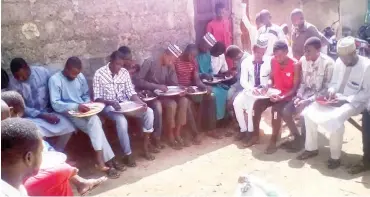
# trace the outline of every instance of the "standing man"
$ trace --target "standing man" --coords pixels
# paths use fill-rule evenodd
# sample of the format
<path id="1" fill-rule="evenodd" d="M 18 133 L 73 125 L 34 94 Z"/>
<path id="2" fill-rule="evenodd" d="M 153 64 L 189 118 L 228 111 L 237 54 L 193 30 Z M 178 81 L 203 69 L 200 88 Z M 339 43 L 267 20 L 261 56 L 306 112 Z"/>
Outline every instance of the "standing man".
<path id="1" fill-rule="evenodd" d="M 308 107 L 304 115 L 306 131 L 305 151 L 296 158 L 300 160 L 304 160 L 318 155 L 318 143 L 317 134 L 319 126 L 330 133 L 330 157 L 328 161 L 328 169 L 334 169 L 340 167 L 340 160 L 343 137 L 345 129 L 344 124 L 350 117 L 360 114 L 365 109 L 370 97 L 370 61 L 367 57 L 359 56 L 356 52 L 355 38 L 351 37 L 346 37 L 338 41 L 337 48 L 339 57 L 334 68 L 333 77 L 326 97 L 329 99 L 334 100 L 332 104 L 322 105 L 314 103 Z"/>
<path id="2" fill-rule="evenodd" d="M 288 152 L 296 152 L 302 150 L 302 145 L 304 141 L 304 131 L 305 129 L 303 125 L 301 135 L 299 132 L 297 126 L 294 121 L 294 116 L 301 113 L 305 108 L 316 100 L 316 98 L 326 93 L 328 89 L 334 67 L 334 61 L 329 57 L 321 52 L 321 40 L 316 37 L 311 37 L 306 41 L 305 46 L 305 55 L 300 60 L 302 67 L 302 77 L 301 84 L 296 97 L 292 101 L 288 103 L 283 112 L 283 119 L 286 123 L 291 133 L 294 137 L 294 141 L 288 144 Z"/>
<path id="3" fill-rule="evenodd" d="M 90 108 L 83 104 L 91 102 L 87 81 L 81 72 L 82 66 L 82 61 L 77 57 L 70 57 L 67 61 L 64 70 L 56 73 L 49 79 L 49 89 L 51 105 L 56 112 L 65 113 L 71 110 L 79 111 L 84 113 L 90 111 Z M 102 128 L 102 124 L 98 116 L 94 115 L 89 117 L 79 118 L 68 115 L 68 117 L 73 124 L 79 129 L 88 135 L 90 138 L 91 143 L 96 153 L 97 167 L 100 171 L 105 172 L 109 178 L 118 178 L 121 174 L 116 170 L 124 170 L 123 166 L 122 166 L 113 160 L 115 156 L 108 141 Z"/>
<path id="4" fill-rule="evenodd" d="M 242 63 L 241 68 L 241 72 L 240 83 L 242 87 L 242 91 L 238 93 L 233 103 L 235 113 L 240 129 L 240 133 L 236 136 L 236 140 L 241 140 L 245 137 L 248 141 L 252 137 L 253 131 L 253 109 L 254 103 L 257 99 L 253 95 L 253 91 L 257 96 L 260 88 L 265 87 L 270 79 L 271 67 L 271 57 L 264 55 L 268 45 L 268 39 L 264 36 L 260 36 L 257 41 L 257 42 L 253 47 L 253 55 L 246 58 Z M 260 132 L 255 132 L 256 135 Z"/>
<path id="5" fill-rule="evenodd" d="M 207 26 L 206 30 L 214 36 L 216 40 L 222 43 L 227 47 L 232 44 L 232 39 L 231 24 L 228 18 L 226 8 L 224 4 L 222 3 L 216 3 L 215 8 L 216 18 L 211 21 L 207 24 Z M 228 68 L 231 69 L 233 68 L 233 63 L 231 59 L 227 59 Z"/>
<path id="6" fill-rule="evenodd" d="M 276 41 L 283 41 L 287 43 L 289 43 L 287 41 L 284 33 L 280 26 L 277 25 L 272 23 L 271 21 L 272 17 L 269 11 L 265 9 L 260 12 L 260 19 L 263 25 L 258 31 L 259 33 L 259 35 L 264 34 L 268 37 L 268 46 L 266 51 L 266 55 L 273 55 L 273 51 L 274 45 Z"/>
<path id="7" fill-rule="evenodd" d="M 281 91 L 281 94 L 271 96 L 270 99 L 263 99 L 255 101 L 252 114 L 253 114 L 253 130 L 252 134 L 245 145 L 247 147 L 251 146 L 257 143 L 259 138 L 259 126 L 262 114 L 268 107 L 272 106 L 272 134 L 269 145 L 265 151 L 265 154 L 271 154 L 277 151 L 276 143 L 279 136 L 282 120 L 282 112 L 287 103 L 291 101 L 294 96 L 295 96 L 300 84 L 301 70 L 301 65 L 289 57 L 288 56 L 288 44 L 284 41 L 277 41 L 274 46 L 273 50 L 274 56 L 271 61 L 271 70 L 270 79 L 267 84 L 264 88 L 264 92 L 268 88 L 272 87 Z"/>
<path id="8" fill-rule="evenodd" d="M 148 90 L 153 91 L 157 89 L 167 93 L 168 89 L 168 86 L 178 86 L 178 81 L 174 65 L 174 61 L 183 53 L 177 45 L 170 44 L 159 56 L 145 60 L 139 72 L 136 76 L 134 82 L 137 88 L 144 90 Z M 162 110 L 166 112 L 163 114 L 168 118 L 168 125 L 165 126 L 167 134 L 168 143 L 170 147 L 177 150 L 182 149 L 182 146 L 189 145 L 181 138 L 181 129 L 186 123 L 186 116 L 188 101 L 184 95 L 181 95 L 175 98 L 161 98 L 153 103 L 156 109 L 158 115 L 156 116 L 157 120 L 157 129 L 161 132 L 156 135 L 156 138 L 159 142 L 163 128 Z"/>
<path id="9" fill-rule="evenodd" d="M 113 112 L 121 110 L 120 104 L 121 102 L 130 101 L 130 100 L 138 103 L 145 107 L 145 112 L 138 118 L 141 118 L 143 126 L 144 138 L 143 148 L 144 152 L 144 157 L 149 160 L 154 160 L 155 158 L 149 152 L 150 136 L 153 131 L 153 125 L 154 115 L 152 109 L 148 108 L 146 104 L 140 99 L 134 89 L 129 73 L 126 69 L 122 68 L 124 64 L 124 57 L 122 53 L 117 50 L 110 55 L 110 61 L 107 65 L 102 67 L 95 72 L 93 80 L 94 100 L 97 102 L 105 103 L 106 107 L 104 108 L 103 113 L 116 123 L 116 129 L 120 142 L 122 148 L 125 155 L 126 164 L 132 167 L 136 165 L 133 159 L 128 132 L 128 126 L 127 121 L 124 115 L 120 113 Z"/>
<path id="10" fill-rule="evenodd" d="M 304 45 L 307 40 L 311 37 L 316 37 L 320 39 L 322 44 L 323 45 L 327 45 L 329 42 L 323 34 L 313 25 L 305 21 L 303 11 L 300 9 L 294 9 L 291 14 L 292 29 L 292 33 L 291 37 L 292 41 L 292 47 L 293 57 L 298 60 L 304 55 Z"/>
<path id="11" fill-rule="evenodd" d="M 18 196 L 28 196 L 27 192 L 23 184 L 24 180 L 38 172 L 41 164 L 43 147 L 42 138 L 36 125 L 30 120 L 18 118 L 9 118 L 1 121 L 1 192 L 1 196 L 7 197 Z"/>
<path id="12" fill-rule="evenodd" d="M 50 100 L 48 86 L 48 81 L 51 76 L 50 72 L 46 68 L 39 66 L 28 66 L 27 62 L 22 58 L 15 58 L 11 61 L 10 68 L 13 75 L 10 79 L 9 88 L 20 93 L 24 99 L 26 105 L 25 112 L 25 117 L 31 120 L 38 126 L 43 137 L 50 137 L 59 136 L 54 148 L 58 151 L 62 152 L 75 129 L 71 122 L 65 117 L 60 114 L 53 112 L 50 105 Z"/>

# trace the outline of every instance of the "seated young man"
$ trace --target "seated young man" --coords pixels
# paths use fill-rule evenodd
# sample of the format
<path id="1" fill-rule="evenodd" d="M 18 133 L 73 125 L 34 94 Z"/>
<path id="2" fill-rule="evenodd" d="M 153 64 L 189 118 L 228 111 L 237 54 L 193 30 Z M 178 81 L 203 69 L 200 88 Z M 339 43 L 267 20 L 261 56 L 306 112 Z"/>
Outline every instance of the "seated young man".
<path id="1" fill-rule="evenodd" d="M 87 112 L 91 109 L 84 104 L 91 102 L 87 81 L 81 72 L 82 68 L 82 61 L 77 57 L 70 57 L 67 61 L 63 70 L 54 74 L 49 80 L 49 89 L 51 105 L 56 112 L 63 113 L 73 110 L 83 112 Z M 121 175 L 119 171 L 125 170 L 125 167 L 113 159 L 115 156 L 102 128 L 102 124 L 98 116 L 96 115 L 81 118 L 72 116 L 68 114 L 67 116 L 74 125 L 89 136 L 91 143 L 96 153 L 97 169 L 108 174 L 108 178 L 117 178 Z"/>
<path id="2" fill-rule="evenodd" d="M 130 163 L 126 162 L 131 166 L 135 166 L 133 162 L 131 146 L 130 145 L 130 139 L 128 133 L 128 127 L 126 118 L 123 114 L 113 112 L 116 110 L 120 110 L 121 108 L 119 104 L 126 101 L 133 101 L 140 104 L 145 107 L 145 112 L 138 117 L 142 120 L 142 122 L 144 137 L 143 149 L 144 151 L 143 156 L 149 160 L 155 160 L 154 156 L 150 154 L 149 147 L 151 134 L 153 131 L 153 123 L 154 117 L 153 110 L 146 105 L 138 96 L 134 89 L 130 76 L 127 70 L 123 68 L 124 60 L 123 54 L 118 51 L 114 51 L 110 57 L 110 61 L 107 65 L 102 67 L 95 72 L 93 81 L 94 99 L 97 102 L 101 102 L 107 104 L 103 112 L 105 114 L 116 123 L 116 128 L 120 143 L 126 158 L 130 158 Z"/>
<path id="3" fill-rule="evenodd" d="M 43 144 L 41 135 L 40 135 L 38 127 L 30 120 L 19 118 L 9 118 L 1 121 L 1 196 L 28 196 L 26 189 L 23 185 L 23 181 L 34 174 L 36 174 L 39 170 L 42 159 Z"/>
<path id="4" fill-rule="evenodd" d="M 179 58 L 174 63 L 178 80 L 180 85 L 188 88 L 189 92 L 192 88 L 189 86 L 196 86 L 203 91 L 208 89 L 208 93 L 211 93 L 211 88 L 204 85 L 201 81 L 198 73 L 196 61 L 195 59 L 198 53 L 198 47 L 194 44 L 189 44 Z M 188 123 L 190 124 L 194 144 L 200 144 L 201 139 L 199 133 L 195 119 L 191 103 L 190 102 L 188 109 L 187 115 L 188 119 Z M 213 107 L 209 108 L 203 108 L 208 105 L 201 104 L 201 111 L 202 115 L 200 117 L 204 118 L 204 122 L 206 122 L 206 128 L 209 133 L 209 123 L 215 120 L 214 116 L 208 116 L 207 118 L 208 113 L 215 114 L 215 107 L 214 103 L 210 102 Z M 210 94 L 202 96 L 203 102 L 206 102 L 212 99 Z M 191 101 L 198 99 L 200 97 L 194 96 L 189 96 Z"/>
<path id="5" fill-rule="evenodd" d="M 72 188 L 71 187 L 70 182 L 76 187 L 79 194 L 83 195 L 106 180 L 106 177 L 102 177 L 98 179 L 84 179 L 78 175 L 78 169 L 71 166 L 66 163 L 62 163 L 62 164 L 54 166 L 50 168 L 42 168 L 35 174 L 28 178 L 24 180 L 24 185 L 27 190 L 28 195 L 35 196 L 73 196 Z M 1 119 L 3 120 L 9 118 L 12 114 L 14 118 L 18 114 L 23 114 L 25 107 L 23 99 L 21 95 L 17 92 L 11 91 L 2 93 L 2 97 L 8 102 L 1 100 Z M 53 148 L 48 146 L 47 142 L 43 141 L 44 143 L 43 153 L 49 151 L 48 148 Z M 48 161 L 47 155 L 43 157 L 43 161 Z"/>
<path id="6" fill-rule="evenodd" d="M 240 84 L 241 65 L 244 60 L 251 55 L 247 52 L 243 52 L 238 46 L 234 45 L 230 45 L 226 50 L 225 55 L 227 58 L 232 59 L 235 63 L 236 61 L 236 69 L 232 71 L 236 81 L 230 88 L 228 92 L 227 101 L 227 108 L 228 112 L 230 115 L 234 114 L 233 105 L 234 100 L 238 93 L 243 90 L 243 88 Z"/>
<path id="7" fill-rule="evenodd" d="M 252 134 L 245 145 L 247 147 L 251 146 L 257 143 L 259 138 L 259 126 L 262 114 L 268 107 L 272 106 L 272 135 L 268 146 L 265 152 L 267 154 L 271 154 L 277 151 L 276 143 L 279 136 L 281 127 L 282 119 L 282 112 L 284 108 L 292 99 L 296 94 L 297 89 L 299 88 L 301 73 L 301 65 L 294 60 L 288 57 L 288 47 L 285 41 L 277 41 L 274 46 L 273 49 L 274 56 L 271 61 L 271 70 L 270 79 L 264 91 L 268 88 L 274 88 L 280 90 L 282 94 L 270 96 L 270 99 L 260 99 L 255 101 L 253 109 L 253 116 L 252 120 L 253 124 L 253 130 Z"/>
<path id="8" fill-rule="evenodd" d="M 153 57 L 145 60 L 143 64 L 135 78 L 134 83 L 136 87 L 142 90 L 148 90 L 153 91 L 157 89 L 165 92 L 168 90 L 168 86 L 177 86 L 179 85 L 175 69 L 173 63 L 182 53 L 178 46 L 170 44 L 158 57 Z M 188 101 L 184 94 L 176 97 L 164 97 L 160 98 L 152 104 L 157 110 L 159 109 L 163 110 L 165 116 L 168 121 L 165 128 L 167 135 L 168 145 L 172 148 L 178 150 L 185 146 L 189 146 L 188 141 L 183 139 L 181 133 L 182 128 L 186 124 Z M 160 129 L 162 129 L 162 120 L 160 122 Z M 158 113 L 158 117 L 163 113 Z"/>
<path id="9" fill-rule="evenodd" d="M 26 106 L 25 113 L 25 117 L 31 120 L 38 126 L 43 137 L 50 137 L 59 136 L 54 148 L 62 152 L 75 129 L 72 123 L 64 116 L 53 111 L 50 107 L 50 101 L 48 87 L 48 81 L 51 75 L 49 71 L 45 68 L 40 66 L 29 66 L 25 60 L 21 58 L 15 58 L 11 61 L 10 68 L 13 75 L 10 78 L 9 89 L 18 91 L 24 98 Z"/>
<path id="10" fill-rule="evenodd" d="M 305 54 L 300 60 L 302 67 L 302 78 L 301 82 L 300 87 L 297 92 L 297 96 L 290 102 L 287 105 L 284 109 L 283 114 L 283 119 L 286 123 L 290 131 L 291 135 L 294 135 L 294 140 L 286 145 L 288 152 L 296 152 L 300 151 L 303 147 L 302 145 L 304 141 L 304 126 L 302 129 L 302 134 L 300 134 L 294 120 L 294 116 L 301 113 L 307 106 L 314 102 L 316 98 L 325 93 L 326 93 L 331 79 L 334 66 L 334 61 L 329 57 L 321 52 L 321 40 L 316 37 L 311 37 L 306 41 L 305 46 Z"/>
<path id="11" fill-rule="evenodd" d="M 235 113 L 240 129 L 239 133 L 235 139 L 237 140 L 250 139 L 253 132 L 253 109 L 255 101 L 258 100 L 258 96 L 260 93 L 262 87 L 266 87 L 270 78 L 271 70 L 271 57 L 264 55 L 268 45 L 268 41 L 267 37 L 261 36 L 257 39 L 257 43 L 253 47 L 253 55 L 246 58 L 243 62 L 241 66 L 241 72 L 240 83 L 243 89 L 236 97 L 233 103 Z M 255 134 L 259 134 L 256 131 Z"/>
<path id="12" fill-rule="evenodd" d="M 330 157 L 328 161 L 328 169 L 334 169 L 340 167 L 340 160 L 344 131 L 345 131 L 344 122 L 348 120 L 351 116 L 357 115 L 364 111 L 369 100 L 370 96 L 370 61 L 367 57 L 359 56 L 356 52 L 356 48 L 355 39 L 352 37 L 345 37 L 338 41 L 337 45 L 337 49 L 339 57 L 336 62 L 334 67 L 333 76 L 327 93 L 326 98 L 335 101 L 328 105 L 322 105 L 315 102 L 306 109 L 304 116 L 306 130 L 305 151 L 296 158 L 302 160 L 310 158 L 318 155 L 318 141 L 317 136 L 318 131 L 330 133 Z"/>

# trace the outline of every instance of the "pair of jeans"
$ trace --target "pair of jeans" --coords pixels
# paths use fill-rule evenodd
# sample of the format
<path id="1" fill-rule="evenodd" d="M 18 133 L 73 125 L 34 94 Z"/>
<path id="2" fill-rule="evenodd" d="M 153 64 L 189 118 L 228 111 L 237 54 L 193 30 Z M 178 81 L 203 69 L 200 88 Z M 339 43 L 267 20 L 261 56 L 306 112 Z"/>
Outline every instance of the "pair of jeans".
<path id="1" fill-rule="evenodd" d="M 120 143 L 121 146 L 125 155 L 130 155 L 132 152 L 130 144 L 130 141 L 128 133 L 128 125 L 126 117 L 123 115 L 124 114 L 112 112 L 115 111 L 113 107 L 112 106 L 108 106 L 104 108 L 103 113 L 108 116 L 108 118 L 114 121 L 115 121 L 117 133 Z M 151 108 L 147 108 L 147 109 L 144 113 L 137 117 L 141 119 L 144 133 L 152 133 L 154 129 L 153 128 L 154 114 L 152 109 Z"/>

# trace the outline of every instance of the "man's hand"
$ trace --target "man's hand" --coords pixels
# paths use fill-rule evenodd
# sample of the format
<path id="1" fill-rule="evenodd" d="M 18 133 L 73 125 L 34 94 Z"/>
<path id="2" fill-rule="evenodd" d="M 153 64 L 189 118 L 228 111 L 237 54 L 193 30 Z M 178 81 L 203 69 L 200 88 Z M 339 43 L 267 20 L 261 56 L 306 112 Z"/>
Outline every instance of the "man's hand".
<path id="1" fill-rule="evenodd" d="M 85 113 L 91 110 L 90 109 L 90 108 L 83 104 L 79 104 L 78 109 L 79 112 Z"/>
<path id="2" fill-rule="evenodd" d="M 120 106 L 119 102 L 115 101 L 112 101 L 108 104 L 110 105 L 117 111 L 121 110 L 121 106 Z"/>
<path id="3" fill-rule="evenodd" d="M 41 114 L 40 117 L 42 119 L 51 124 L 58 124 L 60 120 L 56 115 L 48 113 L 43 113 L 45 114 Z"/>
<path id="4" fill-rule="evenodd" d="M 254 88 L 256 89 L 253 89 L 252 94 L 255 96 L 260 96 L 261 94 L 260 90 L 258 88 Z"/>
<path id="5" fill-rule="evenodd" d="M 327 93 L 327 96 L 326 97 L 330 100 L 332 100 L 336 98 L 336 91 L 335 93 L 334 89 L 329 89 Z"/>
<path id="6" fill-rule="evenodd" d="M 207 94 L 211 94 L 213 92 L 212 87 L 213 86 L 206 86 L 207 92 Z"/>
<path id="7" fill-rule="evenodd" d="M 348 101 L 344 99 L 340 98 L 337 99 L 336 98 L 332 104 L 329 104 L 334 107 L 340 107 L 345 104 L 349 102 Z"/>
<path id="8" fill-rule="evenodd" d="M 161 90 L 163 92 L 167 92 L 168 90 L 167 86 L 163 85 L 158 85 L 157 89 Z"/>
<path id="9" fill-rule="evenodd" d="M 278 95 L 274 95 L 270 97 L 270 101 L 273 102 L 278 102 L 282 100 L 284 98 L 282 96 Z"/>
<path id="10" fill-rule="evenodd" d="M 195 89 L 193 87 L 189 87 L 185 89 L 187 90 L 186 91 L 189 93 L 195 93 Z"/>
<path id="11" fill-rule="evenodd" d="M 296 100 L 295 99 L 294 104 L 296 108 L 300 107 L 303 108 L 309 105 L 311 102 L 309 99 L 300 99 L 296 104 Z"/>
<path id="12" fill-rule="evenodd" d="M 212 81 L 213 80 L 213 76 L 208 74 L 207 74 L 204 73 L 199 76 L 201 77 L 199 78 L 204 79 L 208 81 Z"/>

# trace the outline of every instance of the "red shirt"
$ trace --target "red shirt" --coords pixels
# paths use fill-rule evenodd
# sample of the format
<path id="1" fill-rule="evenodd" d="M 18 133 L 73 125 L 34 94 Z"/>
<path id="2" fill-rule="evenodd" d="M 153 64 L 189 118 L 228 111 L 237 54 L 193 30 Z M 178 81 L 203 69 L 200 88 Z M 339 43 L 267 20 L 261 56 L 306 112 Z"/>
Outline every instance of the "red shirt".
<path id="1" fill-rule="evenodd" d="M 278 89 L 281 91 L 281 95 L 284 95 L 292 90 L 294 86 L 294 67 L 295 63 L 293 59 L 289 58 L 287 64 L 285 67 L 281 67 L 277 60 L 273 58 L 271 63 L 272 65 L 274 88 Z M 286 98 L 289 99 L 291 98 Z"/>
<path id="2" fill-rule="evenodd" d="M 69 181 L 70 178 L 74 169 L 75 168 L 65 163 L 56 166 L 52 168 L 44 169 L 40 169 L 36 175 L 29 178 L 23 183 L 25 187 L 29 196 L 73 196 L 72 188 Z"/>
<path id="3" fill-rule="evenodd" d="M 194 72 L 197 72 L 197 66 L 195 62 L 195 61 L 190 62 L 186 62 L 179 59 L 177 59 L 174 64 L 178 80 L 179 85 L 184 86 L 190 86 L 193 84 Z"/>

